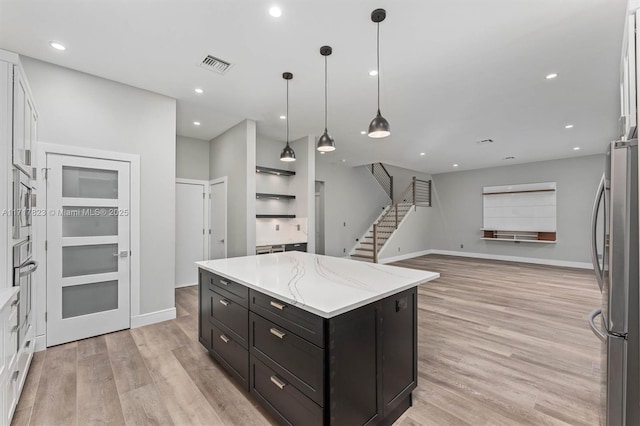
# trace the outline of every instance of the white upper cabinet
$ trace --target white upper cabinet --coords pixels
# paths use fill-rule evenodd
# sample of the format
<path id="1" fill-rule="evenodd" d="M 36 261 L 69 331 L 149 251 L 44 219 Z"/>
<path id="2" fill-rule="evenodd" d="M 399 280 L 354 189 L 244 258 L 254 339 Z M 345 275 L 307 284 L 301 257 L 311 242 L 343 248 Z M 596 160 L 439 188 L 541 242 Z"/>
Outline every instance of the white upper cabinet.
<path id="1" fill-rule="evenodd" d="M 35 144 L 36 140 L 37 116 L 23 75 L 19 66 L 14 66 L 13 75 L 13 94 L 14 98 L 13 107 L 13 117 L 12 156 L 14 165 L 28 175 L 32 177 L 32 148 Z"/>
<path id="2" fill-rule="evenodd" d="M 638 56 L 638 44 L 636 38 L 636 26 L 640 19 L 640 10 L 631 12 L 628 16 L 625 28 L 621 67 L 621 115 L 622 137 L 628 139 L 636 137 L 637 129 L 637 73 L 636 60 Z"/>

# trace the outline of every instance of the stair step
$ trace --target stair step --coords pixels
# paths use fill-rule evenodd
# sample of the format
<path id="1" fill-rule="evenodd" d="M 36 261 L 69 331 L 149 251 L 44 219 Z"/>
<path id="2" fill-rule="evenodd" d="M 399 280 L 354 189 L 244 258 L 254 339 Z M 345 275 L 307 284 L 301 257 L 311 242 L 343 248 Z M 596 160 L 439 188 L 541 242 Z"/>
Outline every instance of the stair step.
<path id="1" fill-rule="evenodd" d="M 373 248 L 358 247 L 354 250 L 357 251 L 362 251 L 369 252 L 373 252 Z"/>
<path id="2" fill-rule="evenodd" d="M 365 259 L 373 259 L 373 255 L 354 254 L 353 254 L 351 256 L 352 258 Z"/>

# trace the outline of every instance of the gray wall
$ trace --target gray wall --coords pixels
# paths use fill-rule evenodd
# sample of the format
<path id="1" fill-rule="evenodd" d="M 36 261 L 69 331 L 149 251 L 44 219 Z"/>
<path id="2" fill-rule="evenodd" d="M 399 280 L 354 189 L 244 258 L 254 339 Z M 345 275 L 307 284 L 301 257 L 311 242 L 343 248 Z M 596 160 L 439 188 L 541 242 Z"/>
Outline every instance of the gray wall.
<path id="1" fill-rule="evenodd" d="M 209 151 L 210 145 L 209 141 L 202 140 L 178 135 L 176 138 L 176 177 L 179 178 L 201 180 L 209 180 Z"/>
<path id="2" fill-rule="evenodd" d="M 174 308 L 175 220 L 175 183 L 176 103 L 174 99 L 76 71 L 28 58 L 21 57 L 34 96 L 39 115 L 39 141 L 51 143 L 138 154 L 141 162 L 141 254 L 140 312 L 145 313 Z"/>
<path id="3" fill-rule="evenodd" d="M 432 179 L 431 175 L 429 174 L 394 166 L 385 164 L 385 167 L 391 176 L 393 176 L 393 180 L 394 202 L 399 202 L 404 192 L 412 181 L 414 176 L 418 179 L 427 181 Z"/>
<path id="4" fill-rule="evenodd" d="M 575 158 L 433 175 L 433 205 L 437 210 L 437 214 L 430 222 L 429 236 L 433 239 L 430 247 L 434 249 L 576 262 L 590 262 L 590 228 L 591 212 L 596 189 L 604 169 L 604 155 L 595 155 Z M 517 243 L 481 240 L 480 228 L 483 222 L 483 205 L 482 192 L 483 186 L 530 183 L 557 181 L 557 244 Z"/>
<path id="5" fill-rule="evenodd" d="M 390 203 L 388 198 L 366 166 L 352 167 L 329 163 L 318 155 L 316 159 L 316 180 L 325 182 L 325 254 L 332 256 L 347 256 L 356 243 L 356 238 L 360 238 L 379 215 L 384 207 Z"/>
<path id="6" fill-rule="evenodd" d="M 209 178 L 214 179 L 227 176 L 227 257 L 237 257 L 255 253 L 255 199 L 256 129 L 255 122 L 250 120 L 244 120 L 221 135 L 211 140 L 210 145 Z"/>

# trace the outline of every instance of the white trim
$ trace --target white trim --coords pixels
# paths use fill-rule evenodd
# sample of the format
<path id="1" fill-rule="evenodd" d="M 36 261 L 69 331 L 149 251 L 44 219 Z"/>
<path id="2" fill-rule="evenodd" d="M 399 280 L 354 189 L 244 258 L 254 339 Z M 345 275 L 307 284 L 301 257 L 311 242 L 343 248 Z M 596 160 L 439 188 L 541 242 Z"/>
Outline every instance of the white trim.
<path id="1" fill-rule="evenodd" d="M 535 264 L 586 269 L 593 269 L 593 264 L 586 262 L 581 262 L 557 260 L 525 257 L 498 255 L 482 253 L 477 253 L 453 251 L 432 249 L 429 254 L 438 254 L 443 255 L 465 257 L 495 260 L 514 262 L 518 262 Z"/>
<path id="2" fill-rule="evenodd" d="M 176 307 L 140 315 L 132 316 L 131 321 L 131 329 L 136 328 L 160 322 L 171 320 L 176 318 Z"/>
<path id="3" fill-rule="evenodd" d="M 38 200 L 46 200 L 47 187 L 43 171 L 46 160 L 48 154 L 54 154 L 119 161 L 129 163 L 130 175 L 130 246 L 131 253 L 130 262 L 130 322 L 132 328 L 134 319 L 140 315 L 140 255 L 141 251 L 140 232 L 140 185 L 141 181 L 140 172 L 140 156 L 136 154 L 102 150 L 76 146 L 55 144 L 44 142 L 37 142 L 37 163 L 39 167 L 37 178 Z M 36 334 L 40 333 L 36 339 L 46 339 L 46 323 L 44 319 L 46 308 L 46 261 L 45 265 L 36 271 L 35 305 Z M 42 215 L 34 218 L 34 225 L 37 235 L 46 236 L 46 217 Z M 44 248 L 45 238 L 39 238 L 35 245 L 34 252 L 36 259 L 46 259 L 46 252 Z"/>
<path id="4" fill-rule="evenodd" d="M 199 284 L 197 283 L 186 283 L 188 284 L 176 285 L 175 288 L 182 288 L 187 287 L 196 286 Z"/>
<path id="5" fill-rule="evenodd" d="M 176 178 L 176 183 L 179 184 L 185 184 L 196 185 L 207 186 L 207 185 L 209 181 L 207 180 L 185 179 L 187 178 Z"/>
<path id="6" fill-rule="evenodd" d="M 43 351 L 47 349 L 46 344 L 46 335 L 43 334 L 35 337 L 35 341 L 34 352 L 39 352 Z"/>
<path id="7" fill-rule="evenodd" d="M 222 183 L 224 187 L 225 208 L 224 212 L 225 216 L 225 235 L 224 258 L 228 257 L 228 186 L 228 176 L 224 176 L 219 178 L 209 180 L 206 187 L 207 191 L 207 198 L 208 202 L 206 203 L 207 215 L 207 224 L 210 232 L 211 219 L 210 215 L 211 211 L 210 207 L 211 197 L 210 198 L 211 192 L 211 186 L 213 185 Z M 209 231 L 208 236 L 208 241 L 206 253 L 208 259 L 211 257 L 210 249 L 211 247 L 211 239 L 212 235 Z"/>
<path id="8" fill-rule="evenodd" d="M 424 250 L 422 251 L 417 252 L 402 254 L 402 255 L 379 259 L 379 263 L 381 264 L 385 264 L 404 260 L 408 259 L 422 256 L 432 254 L 433 250 Z"/>

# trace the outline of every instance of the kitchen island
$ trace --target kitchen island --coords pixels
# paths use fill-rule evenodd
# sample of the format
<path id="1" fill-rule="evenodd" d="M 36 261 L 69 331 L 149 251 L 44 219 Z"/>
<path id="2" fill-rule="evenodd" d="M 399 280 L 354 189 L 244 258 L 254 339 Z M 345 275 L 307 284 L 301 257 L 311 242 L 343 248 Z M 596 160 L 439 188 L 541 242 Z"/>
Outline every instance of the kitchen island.
<path id="1" fill-rule="evenodd" d="M 411 393 L 417 382 L 417 285 L 440 277 L 437 273 L 421 271 L 298 252 L 281 253 L 199 262 L 199 340 L 216 360 L 284 424 L 301 425 L 384 425 L 393 423 L 411 404 Z"/>

